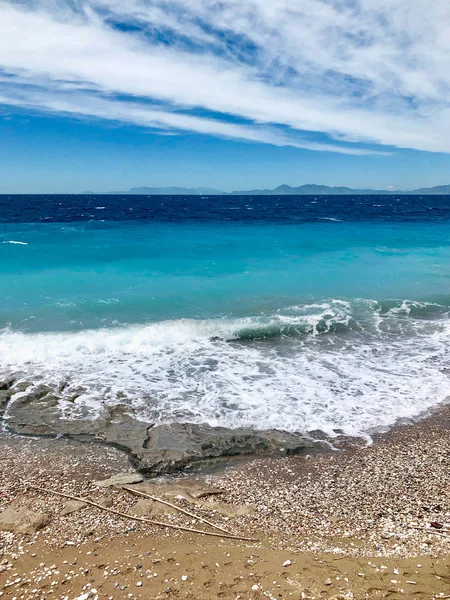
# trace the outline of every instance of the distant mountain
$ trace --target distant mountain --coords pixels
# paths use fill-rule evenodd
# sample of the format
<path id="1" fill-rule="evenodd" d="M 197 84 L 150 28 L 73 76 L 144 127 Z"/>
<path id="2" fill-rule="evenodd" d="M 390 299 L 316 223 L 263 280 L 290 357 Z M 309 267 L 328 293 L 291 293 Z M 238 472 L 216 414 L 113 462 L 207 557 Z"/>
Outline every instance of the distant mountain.
<path id="1" fill-rule="evenodd" d="M 332 187 L 321 185 L 310 184 L 297 187 L 292 187 L 288 185 L 282 185 L 272 190 L 267 189 L 259 190 L 233 191 L 232 195 L 328 195 L 400 195 L 450 195 L 450 185 L 445 185 L 428 188 L 423 188 L 411 191 L 391 190 L 357 189 L 346 187 Z"/>
<path id="2" fill-rule="evenodd" d="M 218 195 L 273 195 L 277 196 L 284 195 L 365 195 L 450 195 L 450 185 L 444 185 L 427 188 L 422 188 L 410 191 L 394 190 L 357 189 L 346 187 L 333 187 L 322 185 L 311 184 L 294 187 L 285 184 L 273 189 L 262 189 L 235 191 L 229 193 L 212 188 L 201 188 L 163 187 L 156 188 L 150 187 L 135 187 L 127 191 L 115 191 L 107 192 L 108 195 Z M 95 192 L 87 191 L 83 193 L 95 195 Z"/>
<path id="3" fill-rule="evenodd" d="M 108 192 L 108 194 L 115 195 L 127 194 L 132 195 L 226 195 L 226 192 L 216 189 L 203 187 L 195 188 L 169 187 L 135 187 L 127 191 L 116 191 Z"/>
<path id="4" fill-rule="evenodd" d="M 440 185 L 442 186 L 437 186 L 429 188 L 423 188 L 408 192 L 406 192 L 407 194 L 422 195 L 450 195 L 450 185 Z"/>
<path id="5" fill-rule="evenodd" d="M 292 187 L 288 185 L 282 185 L 272 190 L 268 189 L 259 190 L 237 191 L 232 192 L 233 195 L 337 195 L 374 194 L 376 195 L 390 193 L 385 190 L 361 189 L 354 189 L 346 187 L 332 187 L 321 185 L 310 184 L 297 187 Z"/>

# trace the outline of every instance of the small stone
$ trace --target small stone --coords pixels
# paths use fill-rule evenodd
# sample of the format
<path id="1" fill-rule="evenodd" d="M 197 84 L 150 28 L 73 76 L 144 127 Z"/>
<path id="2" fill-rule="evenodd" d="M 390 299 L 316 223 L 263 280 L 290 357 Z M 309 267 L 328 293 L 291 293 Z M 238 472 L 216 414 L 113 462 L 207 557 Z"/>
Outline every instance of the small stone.
<path id="1" fill-rule="evenodd" d="M 143 477 L 138 473 L 122 473 L 113 476 L 107 479 L 93 482 L 93 485 L 100 487 L 109 487 L 127 485 L 139 483 L 143 482 Z"/>
<path id="2" fill-rule="evenodd" d="M 181 577 L 182 581 L 187 581 L 188 578 L 187 575 L 184 575 Z"/>
<path id="3" fill-rule="evenodd" d="M 113 501 L 111 498 L 107 497 L 104 497 L 99 500 L 98 499 L 98 504 L 103 507 L 105 508 L 109 508 L 113 506 Z"/>
<path id="4" fill-rule="evenodd" d="M 291 566 L 292 563 L 289 559 L 285 561 L 282 566 L 285 567 Z"/>
<path id="5" fill-rule="evenodd" d="M 88 505 L 84 502 L 75 500 L 71 500 L 67 502 L 66 502 L 63 509 L 61 513 L 62 516 L 66 516 L 86 507 Z"/>
<path id="6" fill-rule="evenodd" d="M 331 579 L 329 578 L 328 578 L 324 581 L 324 585 L 327 586 L 331 586 L 333 583 Z"/>

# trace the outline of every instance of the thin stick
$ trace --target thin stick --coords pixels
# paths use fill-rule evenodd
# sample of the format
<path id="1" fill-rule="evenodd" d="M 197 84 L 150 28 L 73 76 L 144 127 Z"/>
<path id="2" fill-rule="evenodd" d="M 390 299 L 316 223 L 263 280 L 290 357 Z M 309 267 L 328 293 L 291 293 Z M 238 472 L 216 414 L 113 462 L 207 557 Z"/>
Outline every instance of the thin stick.
<path id="1" fill-rule="evenodd" d="M 182 508 L 176 505 L 162 499 L 136 489 L 131 488 L 123 486 L 121 488 L 133 494 L 134 494 L 148 498 L 161 503 L 181 512 L 182 513 L 190 517 L 203 522 L 213 528 L 228 534 L 232 533 L 223 528 L 214 524 L 213 523 Z"/>
<path id="2" fill-rule="evenodd" d="M 416 526 L 410 525 L 407 527 L 414 529 L 423 531 L 428 533 L 439 534 L 443 535 L 446 537 L 450 537 L 450 535 L 445 535 L 450 533 L 450 529 L 441 529 L 431 528 L 420 526 Z"/>
<path id="3" fill-rule="evenodd" d="M 104 507 L 88 499 L 74 496 L 54 490 L 46 489 L 35 486 L 28 486 L 27 489 L 31 489 L 40 492 L 63 497 L 85 503 L 101 510 L 127 519 L 147 523 L 156 526 L 163 527 L 190 532 L 193 533 L 238 540 L 244 541 L 257 542 L 257 539 L 218 533 L 199 530 L 182 526 L 155 521 L 140 517 L 134 516 L 112 509 Z"/>

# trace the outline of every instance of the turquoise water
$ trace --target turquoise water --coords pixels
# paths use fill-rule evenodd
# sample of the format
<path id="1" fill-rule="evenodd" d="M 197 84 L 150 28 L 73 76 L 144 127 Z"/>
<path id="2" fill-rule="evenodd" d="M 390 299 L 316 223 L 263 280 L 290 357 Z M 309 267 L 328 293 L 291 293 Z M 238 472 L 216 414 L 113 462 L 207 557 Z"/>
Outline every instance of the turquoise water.
<path id="1" fill-rule="evenodd" d="M 0 223 L 0 376 L 15 376 L 34 385 L 46 382 L 60 397 L 60 409 L 67 418 L 93 418 L 119 404 L 136 417 L 149 422 L 186 421 L 235 426 L 275 427 L 292 431 L 323 430 L 331 434 L 339 429 L 358 434 L 417 415 L 446 400 L 450 393 L 447 370 L 450 363 L 450 221 L 446 218 L 380 218 L 341 220 L 342 214 L 328 210 L 328 215 L 292 222 L 288 219 L 180 219 L 89 220 L 81 218 L 28 222 L 24 219 Z M 105 199 L 94 200 L 99 212 Z M 76 392 L 76 402 L 66 401 Z"/>
<path id="2" fill-rule="evenodd" d="M 1 293 L 0 324 L 25 331 L 73 330 L 184 318 L 207 319 L 266 315 L 299 303 L 323 302 L 334 298 L 351 301 L 355 299 L 436 301 L 446 306 L 450 296 L 450 227 L 447 223 L 393 224 L 375 223 L 308 223 L 299 225 L 209 224 L 139 224 L 130 223 L 37 224 L 4 224 L 0 228 Z"/>

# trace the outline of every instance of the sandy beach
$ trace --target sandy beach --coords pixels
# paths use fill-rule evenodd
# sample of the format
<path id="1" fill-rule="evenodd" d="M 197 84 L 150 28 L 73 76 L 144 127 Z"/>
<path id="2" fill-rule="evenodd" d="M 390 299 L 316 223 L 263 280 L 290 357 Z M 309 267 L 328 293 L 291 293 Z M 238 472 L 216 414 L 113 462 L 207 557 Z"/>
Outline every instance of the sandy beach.
<path id="1" fill-rule="evenodd" d="M 0 600 L 450 600 L 450 0 L 0 0 Z"/>
<path id="2" fill-rule="evenodd" d="M 442 598 L 450 593 L 450 538 L 449 407 L 444 407 L 418 423 L 399 426 L 387 433 L 376 435 L 370 447 L 357 440 L 346 441 L 342 449 L 313 455 L 240 461 L 225 468 L 132 484 L 134 489 L 162 498 L 239 536 L 257 538 L 257 542 L 240 541 L 157 527 L 123 518 L 91 506 L 83 506 L 44 491 L 24 490 L 31 485 L 89 499 L 110 509 L 176 525 L 219 532 L 163 504 L 137 497 L 117 487 L 99 487 L 92 482 L 118 474 L 132 473 L 127 456 L 113 448 L 97 444 L 60 440 L 2 437 L 0 441 L 1 483 L 0 510 L 30 511 L 43 518 L 44 527 L 32 535 L 1 531 L 0 594 L 6 598 L 57 598 L 70 600 L 93 598 L 362 598 Z M 26 518 L 22 518 L 22 526 L 29 526 Z"/>

